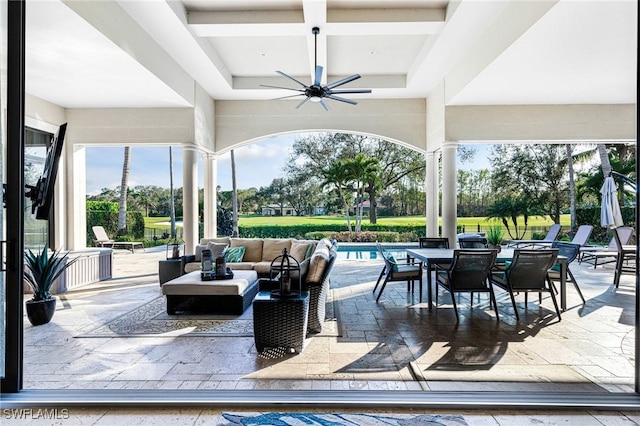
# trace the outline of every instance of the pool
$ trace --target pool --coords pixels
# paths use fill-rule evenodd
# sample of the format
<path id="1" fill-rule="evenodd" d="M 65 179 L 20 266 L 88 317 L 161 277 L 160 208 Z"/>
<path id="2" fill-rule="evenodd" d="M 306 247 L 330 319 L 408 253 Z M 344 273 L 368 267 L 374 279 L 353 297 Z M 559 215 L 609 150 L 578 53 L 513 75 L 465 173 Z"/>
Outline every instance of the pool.
<path id="1" fill-rule="evenodd" d="M 341 260 L 369 260 L 382 259 L 375 245 L 367 244 L 362 244 L 360 245 L 343 243 L 344 245 L 338 245 L 337 255 L 336 259 Z M 383 246 L 386 252 L 390 253 L 394 258 L 399 259 L 406 258 L 407 254 L 405 250 L 411 246 L 389 246 L 387 247 Z"/>

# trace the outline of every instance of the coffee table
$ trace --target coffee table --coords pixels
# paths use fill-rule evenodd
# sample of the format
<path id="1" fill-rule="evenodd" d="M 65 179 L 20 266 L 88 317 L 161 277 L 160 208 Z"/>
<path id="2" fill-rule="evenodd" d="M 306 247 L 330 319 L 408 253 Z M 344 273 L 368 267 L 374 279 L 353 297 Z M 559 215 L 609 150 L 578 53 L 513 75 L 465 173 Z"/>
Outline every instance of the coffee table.
<path id="1" fill-rule="evenodd" d="M 162 293 L 167 297 L 167 313 L 172 315 L 179 311 L 219 314 L 230 314 L 241 315 L 251 304 L 258 291 L 258 279 L 256 271 L 242 270 L 234 271 L 234 279 L 203 281 L 200 275 L 200 271 L 194 271 L 169 281 L 162 285 Z"/>

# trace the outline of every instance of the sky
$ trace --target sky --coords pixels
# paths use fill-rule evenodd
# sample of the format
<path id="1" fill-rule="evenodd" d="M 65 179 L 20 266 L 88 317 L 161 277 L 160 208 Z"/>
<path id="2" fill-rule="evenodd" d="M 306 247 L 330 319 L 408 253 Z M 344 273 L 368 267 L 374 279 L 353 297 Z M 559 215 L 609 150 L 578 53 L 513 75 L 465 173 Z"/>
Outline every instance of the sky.
<path id="1" fill-rule="evenodd" d="M 283 169 L 296 135 L 284 135 L 261 140 L 241 147 L 234 150 L 236 165 L 237 184 L 239 189 L 267 186 L 276 178 L 284 176 Z M 129 186 L 152 185 L 170 188 L 169 146 L 155 147 L 131 146 Z M 86 187 L 88 194 L 97 194 L 104 188 L 114 189 L 120 185 L 124 152 L 124 147 L 86 147 L 87 176 Z M 225 153 L 218 158 L 217 181 L 223 191 L 231 190 L 231 176 L 230 153 Z M 472 161 L 458 166 L 465 170 L 488 168 L 487 156 L 490 152 L 490 145 L 476 145 L 476 155 Z M 182 187 L 182 151 L 180 146 L 172 147 L 174 187 Z M 200 159 L 198 170 L 199 174 L 199 187 L 203 188 L 203 165 Z"/>

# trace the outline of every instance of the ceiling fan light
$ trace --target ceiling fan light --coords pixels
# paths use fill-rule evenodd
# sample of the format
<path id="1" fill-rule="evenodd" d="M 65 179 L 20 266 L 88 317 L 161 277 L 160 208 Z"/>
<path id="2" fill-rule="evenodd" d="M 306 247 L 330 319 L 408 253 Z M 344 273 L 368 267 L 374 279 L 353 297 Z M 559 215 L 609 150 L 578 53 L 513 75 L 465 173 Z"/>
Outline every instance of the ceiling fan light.
<path id="1" fill-rule="evenodd" d="M 319 103 L 321 101 L 321 97 L 315 96 L 308 97 L 310 98 L 308 99 L 312 102 Z"/>

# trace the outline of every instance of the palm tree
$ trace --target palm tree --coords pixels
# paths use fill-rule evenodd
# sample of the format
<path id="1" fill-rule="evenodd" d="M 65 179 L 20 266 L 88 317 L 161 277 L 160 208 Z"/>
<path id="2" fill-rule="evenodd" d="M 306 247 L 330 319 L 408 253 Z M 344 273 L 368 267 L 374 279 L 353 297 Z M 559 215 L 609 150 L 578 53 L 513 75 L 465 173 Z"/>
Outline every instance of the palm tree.
<path id="1" fill-rule="evenodd" d="M 364 195 L 367 184 L 372 185 L 376 180 L 380 170 L 378 159 L 369 156 L 363 153 L 359 153 L 353 158 L 344 160 L 344 165 L 349 179 L 355 183 L 357 205 L 356 214 L 356 219 L 355 232 L 360 232 L 364 208 Z"/>
<path id="2" fill-rule="evenodd" d="M 329 167 L 321 172 L 324 180 L 321 184 L 321 187 L 332 186 L 337 190 L 342 201 L 345 209 L 347 224 L 349 233 L 352 234 L 352 229 L 350 217 L 350 207 L 347 201 L 345 190 L 349 181 L 349 174 L 346 169 L 343 161 L 338 160 L 333 162 Z"/>
<path id="3" fill-rule="evenodd" d="M 126 218 L 127 206 L 126 202 L 127 198 L 128 180 L 129 175 L 130 171 L 130 147 L 125 145 L 124 150 L 124 159 L 123 163 L 121 183 L 120 188 L 119 206 L 118 221 L 118 229 L 117 234 L 122 235 L 126 234 Z"/>

